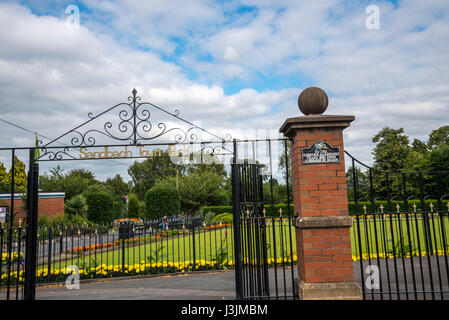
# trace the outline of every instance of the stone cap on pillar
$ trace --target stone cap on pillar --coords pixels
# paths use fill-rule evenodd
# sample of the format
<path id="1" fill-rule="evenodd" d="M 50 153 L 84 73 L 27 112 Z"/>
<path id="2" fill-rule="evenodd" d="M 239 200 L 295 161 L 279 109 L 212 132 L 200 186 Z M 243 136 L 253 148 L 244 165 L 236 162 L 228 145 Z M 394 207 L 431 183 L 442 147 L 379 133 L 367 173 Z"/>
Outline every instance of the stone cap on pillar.
<path id="1" fill-rule="evenodd" d="M 304 129 L 319 128 L 339 128 L 343 129 L 349 126 L 350 124 L 355 118 L 354 116 L 336 115 L 306 115 L 308 116 L 303 116 L 288 118 L 281 127 L 279 131 L 288 137 L 293 138 L 298 130 Z"/>
<path id="2" fill-rule="evenodd" d="M 298 130 L 304 129 L 321 128 L 341 128 L 342 130 L 350 125 L 350 124 L 355 118 L 354 116 L 344 115 L 322 115 L 327 108 L 328 104 L 328 98 L 326 93 L 322 89 L 315 87 L 311 87 L 302 91 L 298 98 L 298 107 L 305 116 L 303 116 L 288 118 L 281 127 L 279 131 L 288 137 L 293 138 Z"/>

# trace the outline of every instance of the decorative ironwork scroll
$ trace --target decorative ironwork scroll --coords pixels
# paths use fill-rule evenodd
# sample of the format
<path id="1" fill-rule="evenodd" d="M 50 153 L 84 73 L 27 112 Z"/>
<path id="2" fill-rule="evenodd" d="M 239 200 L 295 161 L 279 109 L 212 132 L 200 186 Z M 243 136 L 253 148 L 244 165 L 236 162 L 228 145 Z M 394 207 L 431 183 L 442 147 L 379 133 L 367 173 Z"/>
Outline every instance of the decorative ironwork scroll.
<path id="1" fill-rule="evenodd" d="M 89 120 L 59 136 L 46 144 L 39 140 L 37 146 L 40 150 L 40 156 L 37 160 L 43 161 L 66 160 L 72 160 L 79 159 L 70 153 L 70 149 L 75 148 L 102 146 L 96 140 L 100 138 L 106 138 L 113 141 L 119 141 L 120 145 L 137 146 L 149 143 L 157 142 L 157 139 L 165 136 L 172 135 L 174 141 L 167 142 L 167 144 L 174 144 L 197 143 L 201 145 L 201 150 L 208 150 L 213 153 L 220 149 L 231 153 L 224 145 L 231 140 L 231 136 L 227 135 L 223 138 L 198 126 L 191 122 L 181 118 L 179 110 L 175 109 L 174 112 L 169 112 L 154 104 L 147 102 L 141 102 L 141 97 L 137 96 L 137 91 L 134 87 L 132 91 L 132 95 L 127 98 L 128 102 L 120 103 L 113 106 L 97 115 L 95 115 L 91 112 L 88 113 Z M 184 126 L 170 126 L 170 121 L 163 121 L 159 120 L 154 117 L 154 111 L 167 115 L 174 120 L 181 123 Z M 111 115 L 113 111 L 118 111 L 114 120 L 106 119 L 104 123 L 92 127 L 92 122 L 103 116 L 106 117 Z M 200 137 L 203 132 L 215 139 L 218 145 L 214 146 L 203 143 Z M 69 143 L 64 144 L 60 142 L 63 138 L 69 139 Z M 64 146 L 59 147 L 55 144 L 61 144 Z"/>

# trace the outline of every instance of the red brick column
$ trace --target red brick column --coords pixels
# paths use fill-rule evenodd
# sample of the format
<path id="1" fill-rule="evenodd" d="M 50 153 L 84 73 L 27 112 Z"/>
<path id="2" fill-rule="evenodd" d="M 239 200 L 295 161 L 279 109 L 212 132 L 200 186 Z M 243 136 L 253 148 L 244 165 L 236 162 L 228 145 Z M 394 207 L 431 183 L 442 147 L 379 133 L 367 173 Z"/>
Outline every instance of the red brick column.
<path id="1" fill-rule="evenodd" d="M 292 139 L 291 154 L 293 199 L 295 214 L 296 239 L 298 263 L 298 279 L 296 279 L 297 291 L 300 299 L 361 299 L 361 289 L 354 281 L 350 234 L 350 229 L 352 221 L 348 214 L 348 210 L 343 143 L 343 130 L 354 120 L 354 116 L 311 115 L 287 119 L 280 131 Z M 323 142 L 333 147 L 339 147 L 339 162 L 333 161 L 318 163 L 307 163 L 303 158 L 303 148 L 309 147 L 318 142 Z"/>

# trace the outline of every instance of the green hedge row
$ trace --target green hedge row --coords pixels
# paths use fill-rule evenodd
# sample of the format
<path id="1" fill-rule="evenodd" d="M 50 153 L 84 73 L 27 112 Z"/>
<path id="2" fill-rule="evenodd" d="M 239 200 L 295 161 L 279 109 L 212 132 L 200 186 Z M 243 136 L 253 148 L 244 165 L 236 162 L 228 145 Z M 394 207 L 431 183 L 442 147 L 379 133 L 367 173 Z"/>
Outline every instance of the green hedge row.
<path id="1" fill-rule="evenodd" d="M 288 209 L 286 204 L 277 204 L 272 207 L 271 205 L 267 204 L 265 205 L 264 205 L 266 212 L 266 216 L 279 216 L 280 214 L 279 208 L 280 209 L 282 209 L 282 215 L 287 217 L 288 213 Z M 205 214 L 210 211 L 217 215 L 219 214 L 226 213 L 232 213 L 232 206 L 206 206 L 202 208 L 202 213 Z M 293 204 L 290 204 L 290 215 L 294 216 L 294 213 L 293 208 L 294 210 Z"/>
<path id="2" fill-rule="evenodd" d="M 399 203 L 399 212 L 414 212 L 413 204 L 416 204 L 416 212 L 421 211 L 421 200 L 409 200 L 407 209 L 403 201 L 391 201 L 391 212 L 397 212 L 397 206 Z M 427 199 L 424 203 L 424 210 L 430 211 L 432 202 L 434 211 L 449 211 L 448 206 L 449 200 L 441 200 L 441 209 L 438 209 L 438 201 L 434 199 Z M 274 205 L 274 212 L 272 215 L 272 208 L 270 204 L 264 205 L 267 216 L 279 216 L 279 210 L 281 207 L 283 216 L 288 216 L 287 205 L 285 204 L 278 204 Z M 203 215 L 204 214 L 210 211 L 215 214 L 232 213 L 232 206 L 207 206 L 202 208 Z M 364 206 L 366 206 L 366 213 L 373 213 L 371 202 L 359 202 L 357 210 L 358 213 L 364 213 Z M 382 205 L 384 213 L 389 212 L 387 201 L 376 201 L 374 212 L 381 212 L 380 206 Z M 348 207 L 349 213 L 356 213 L 355 202 L 348 202 Z M 294 215 L 294 208 L 293 204 L 290 204 L 290 215 Z"/>
<path id="3" fill-rule="evenodd" d="M 414 203 L 416 206 L 416 212 L 423 211 L 431 212 L 431 203 L 433 206 L 433 211 L 448 211 L 448 204 L 449 200 L 441 200 L 441 208 L 438 208 L 438 200 L 434 199 L 428 199 L 424 201 L 424 208 L 422 208 L 422 204 L 420 200 L 409 200 L 406 207 L 404 201 L 395 200 L 391 201 L 390 210 L 387 201 L 376 201 L 374 211 L 371 202 L 359 202 L 358 205 L 357 210 L 354 202 L 348 202 L 348 208 L 350 213 L 364 213 L 364 205 L 366 208 L 366 212 L 368 213 L 377 212 L 375 213 L 381 212 L 381 205 L 383 208 L 383 212 L 391 212 L 396 213 L 398 210 L 397 206 L 399 205 L 399 212 L 414 212 Z"/>

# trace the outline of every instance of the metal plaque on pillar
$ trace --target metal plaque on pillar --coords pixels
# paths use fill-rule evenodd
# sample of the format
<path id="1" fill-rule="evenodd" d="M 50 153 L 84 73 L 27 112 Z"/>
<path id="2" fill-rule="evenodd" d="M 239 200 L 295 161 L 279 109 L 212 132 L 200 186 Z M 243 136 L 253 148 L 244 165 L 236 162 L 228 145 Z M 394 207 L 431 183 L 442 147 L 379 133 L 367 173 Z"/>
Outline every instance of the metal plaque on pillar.
<path id="1" fill-rule="evenodd" d="M 338 146 L 334 147 L 325 142 L 318 141 L 314 143 L 309 147 L 306 148 L 302 148 L 302 164 L 307 164 L 328 163 L 340 163 L 340 149 Z"/>

